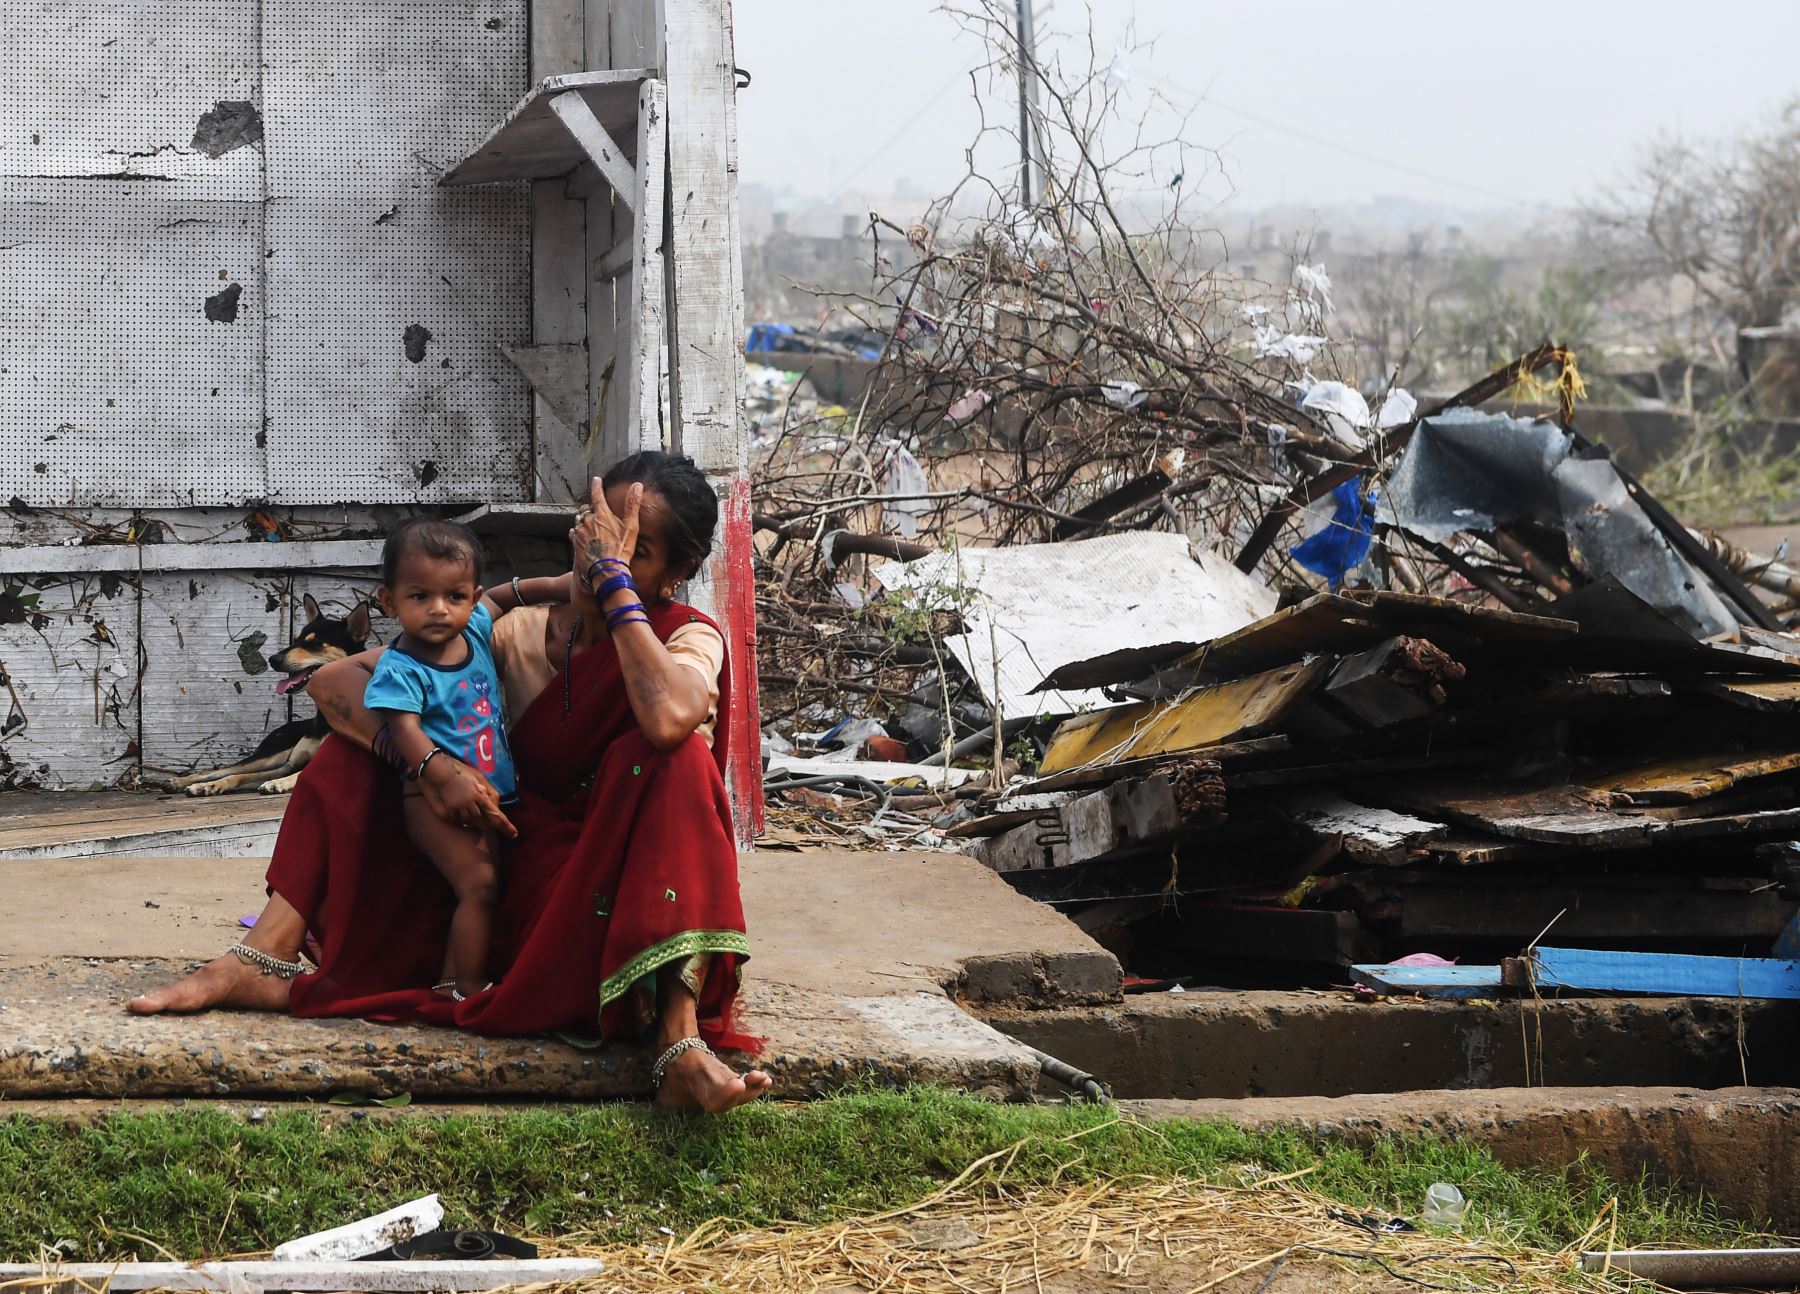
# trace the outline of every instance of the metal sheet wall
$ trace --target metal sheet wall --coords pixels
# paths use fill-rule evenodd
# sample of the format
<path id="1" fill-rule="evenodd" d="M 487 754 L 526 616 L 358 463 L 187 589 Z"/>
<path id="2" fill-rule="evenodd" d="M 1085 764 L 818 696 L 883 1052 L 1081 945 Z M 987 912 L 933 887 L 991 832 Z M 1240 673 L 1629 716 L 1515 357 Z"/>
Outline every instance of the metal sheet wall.
<path id="1" fill-rule="evenodd" d="M 529 214 L 524 190 L 438 191 L 435 176 L 494 124 L 526 85 L 526 0 L 367 0 L 352 5 L 273 0 L 168 0 L 148 7 L 116 0 L 0 0 L 10 74 L 0 82 L 0 493 L 36 504 L 151 506 L 523 499 L 530 473 L 529 398 L 495 344 L 529 337 Z M 212 158 L 193 144 L 200 118 L 221 103 L 257 104 L 263 138 Z M 419 362 L 407 359 L 407 329 L 429 332 Z"/>
<path id="2" fill-rule="evenodd" d="M 495 345 L 529 338 L 529 196 L 523 188 L 438 189 L 437 175 L 483 138 L 521 94 L 526 83 L 525 0 L 388 0 L 344 6 L 307 0 L 265 0 L 264 22 L 270 57 L 264 88 L 269 196 L 269 445 L 271 496 L 282 503 L 524 499 L 530 476 L 529 396 L 523 381 Z"/>
<path id="3" fill-rule="evenodd" d="M 34 503 L 137 505 L 235 502 L 262 492 L 261 415 L 261 157 L 253 145 L 212 158 L 190 147 L 199 119 L 219 101 L 252 99 L 258 59 L 254 2 L 142 5 L 94 0 L 37 4 L 2 0 L 9 74 L 0 81 L 0 334 L 0 492 Z M 233 321 L 208 320 L 207 298 L 237 290 Z"/>

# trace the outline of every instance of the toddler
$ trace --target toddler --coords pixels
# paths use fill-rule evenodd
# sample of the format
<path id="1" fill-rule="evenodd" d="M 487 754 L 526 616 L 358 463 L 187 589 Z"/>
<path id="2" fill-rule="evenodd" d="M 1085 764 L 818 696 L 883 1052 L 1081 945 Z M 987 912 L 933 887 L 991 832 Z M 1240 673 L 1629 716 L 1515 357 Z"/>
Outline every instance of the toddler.
<path id="1" fill-rule="evenodd" d="M 489 778 L 504 803 L 516 798 L 516 778 L 504 730 L 499 679 L 490 643 L 495 616 L 507 608 L 485 595 L 479 581 L 479 546 L 474 533 L 458 523 L 416 518 L 394 531 L 385 542 L 379 602 L 385 614 L 399 622 L 401 632 L 379 658 L 365 692 L 365 704 L 388 724 L 390 741 L 409 766 L 403 800 L 404 821 L 411 841 L 435 864 L 455 892 L 456 904 L 450 927 L 443 982 L 436 986 L 458 1000 L 485 988 L 490 923 L 498 894 L 499 841 L 495 833 L 467 829 L 444 821 L 426 804 L 420 783 L 432 760 L 448 753 Z M 513 581 L 506 604 L 521 600 L 519 581 Z"/>

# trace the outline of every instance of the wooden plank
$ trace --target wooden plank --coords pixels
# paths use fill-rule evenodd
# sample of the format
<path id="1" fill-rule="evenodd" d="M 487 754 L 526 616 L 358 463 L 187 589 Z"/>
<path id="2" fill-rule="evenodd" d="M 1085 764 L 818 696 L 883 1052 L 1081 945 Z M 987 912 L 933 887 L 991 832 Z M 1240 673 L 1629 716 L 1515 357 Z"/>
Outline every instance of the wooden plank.
<path id="1" fill-rule="evenodd" d="M 590 273 L 595 282 L 615 279 L 631 270 L 635 262 L 637 251 L 634 242 L 615 246 L 592 262 Z"/>
<path id="2" fill-rule="evenodd" d="M 1680 803 L 1707 798 L 1743 782 L 1800 768 L 1800 751 L 1780 751 L 1757 754 L 1728 753 L 1693 755 L 1669 759 L 1605 775 L 1584 778 L 1580 784 L 1593 790 L 1625 795 L 1633 806 Z"/>
<path id="3" fill-rule="evenodd" d="M 1444 818 L 1504 837 L 1568 845 L 1607 848 L 1644 844 L 1668 825 L 1660 818 L 1630 810 L 1598 807 L 1594 795 L 1566 785 L 1541 788 L 1487 787 L 1472 783 L 1431 786 L 1402 784 L 1378 789 L 1381 801 L 1434 818 Z"/>
<path id="4" fill-rule="evenodd" d="M 438 183 L 447 187 L 566 177 L 592 155 L 587 146 L 594 138 L 580 139 L 553 104 L 572 93 L 606 137 L 630 131 L 636 108 L 638 83 L 655 72 L 639 64 L 631 67 L 551 76 L 540 80 L 506 115 L 479 146 L 444 172 Z M 619 161 L 625 163 L 624 151 L 613 146 Z"/>
<path id="5" fill-rule="evenodd" d="M 1354 860 L 1384 865 L 1400 865 L 1411 861 L 1424 845 L 1447 835 L 1450 829 L 1445 823 L 1358 803 L 1330 791 L 1310 791 L 1286 798 L 1280 806 L 1285 816 L 1320 839 L 1338 837 L 1342 851 Z"/>
<path id="6" fill-rule="evenodd" d="M 1530 953 L 1530 972 L 1538 988 L 1733 998 L 1800 999 L 1800 962 L 1788 960 L 1719 957 L 1538 947 Z"/>
<path id="7" fill-rule="evenodd" d="M 549 99 L 549 107 L 579 145 L 589 161 L 601 172 L 613 189 L 616 197 L 637 212 L 641 206 L 644 185 L 621 148 L 580 93 L 568 90 Z"/>
<path id="8" fill-rule="evenodd" d="M 292 542 L 268 542 L 60 545 L 0 547 L 0 574 L 37 575 L 75 573 L 174 571 L 178 572 L 315 569 L 328 567 L 361 568 L 380 566 L 381 540 L 331 540 Z"/>
<path id="9" fill-rule="evenodd" d="M 1741 1249 L 1627 1250 L 1584 1251 L 1581 1255 L 1582 1271 L 1592 1273 L 1610 1272 L 1653 1283 L 1662 1288 L 1737 1287 L 1773 1289 L 1800 1286 L 1800 1248 L 1745 1248 Z"/>
<path id="10" fill-rule="evenodd" d="M 1800 679 L 1757 679 L 1739 680 L 1728 678 L 1699 679 L 1698 688 L 1704 694 L 1748 709 L 1766 712 L 1790 713 L 1800 708 Z"/>
<path id="11" fill-rule="evenodd" d="M 1040 768 L 1041 773 L 1051 773 L 1133 757 L 1172 754 L 1263 733 L 1279 725 L 1296 703 L 1318 687 L 1334 663 L 1327 658 L 1287 666 L 1243 679 L 1203 688 L 1172 702 L 1141 702 L 1071 719 L 1056 730 Z"/>
<path id="12" fill-rule="evenodd" d="M 1379 965 L 1361 964 L 1350 967 L 1352 981 L 1384 995 L 1415 995 L 1454 1000 L 1508 996 L 1509 990 L 1503 981 L 1501 966 L 1441 966 Z"/>
<path id="13" fill-rule="evenodd" d="M 243 1261 L 201 1263 L 161 1262 L 0 1264 L 0 1284 L 78 1281 L 93 1289 L 210 1291 L 219 1294 L 241 1294 L 247 1290 L 336 1291 L 457 1292 L 486 1291 L 513 1285 L 572 1282 L 597 1278 L 606 1266 L 598 1259 L 553 1258 L 549 1259 L 301 1262 Z"/>
<path id="14" fill-rule="evenodd" d="M 1179 754 L 1159 755 L 1136 759 L 1125 759 L 1109 764 L 1077 767 L 1061 773 L 1044 775 L 1023 784 L 1019 793 L 1045 793 L 1104 785 L 1123 777 L 1144 776 L 1187 758 L 1202 758 L 1225 764 L 1271 756 L 1287 750 L 1291 743 L 1286 736 L 1277 735 L 1219 744 Z"/>
<path id="15" fill-rule="evenodd" d="M 1117 782 L 1098 791 L 1048 805 L 1026 823 L 999 834 L 977 846 L 976 856 L 998 871 L 1028 870 L 1040 867 L 1061 867 L 1104 858 L 1111 854 L 1174 835 L 1182 827 L 1184 815 L 1170 777 L 1159 775 Z"/>
<path id="16" fill-rule="evenodd" d="M 666 282 L 663 245 L 668 109 L 667 89 L 660 80 L 644 81 L 639 94 L 638 135 L 642 189 L 634 206 L 630 364 L 622 379 L 627 383 L 626 443 L 621 447 L 623 454 L 664 447 L 665 437 L 661 423 L 662 350 L 667 320 L 663 288 Z"/>

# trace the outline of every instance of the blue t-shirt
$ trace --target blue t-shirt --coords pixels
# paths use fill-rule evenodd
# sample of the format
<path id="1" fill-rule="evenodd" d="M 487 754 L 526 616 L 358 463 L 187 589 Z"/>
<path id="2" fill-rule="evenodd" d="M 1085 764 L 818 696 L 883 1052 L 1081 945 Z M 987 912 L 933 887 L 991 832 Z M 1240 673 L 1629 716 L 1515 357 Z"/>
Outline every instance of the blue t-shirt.
<path id="1" fill-rule="evenodd" d="M 363 697 L 367 708 L 419 714 L 423 731 L 434 743 L 485 775 L 505 800 L 516 796 L 516 777 L 505 733 L 501 690 L 491 644 L 494 621 L 489 611 L 478 603 L 462 635 L 470 650 L 466 661 L 456 666 L 435 665 L 394 646 L 380 655 Z"/>

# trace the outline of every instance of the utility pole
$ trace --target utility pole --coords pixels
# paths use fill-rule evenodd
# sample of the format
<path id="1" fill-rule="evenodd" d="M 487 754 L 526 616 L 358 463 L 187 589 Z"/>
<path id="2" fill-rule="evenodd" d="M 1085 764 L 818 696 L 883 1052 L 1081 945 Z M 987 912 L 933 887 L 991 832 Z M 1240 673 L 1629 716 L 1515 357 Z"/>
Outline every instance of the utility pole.
<path id="1" fill-rule="evenodd" d="M 1042 198 L 1046 180 L 1040 149 L 1033 148 L 1037 135 L 1034 119 L 1039 103 L 1033 0 L 1016 0 L 1019 97 L 1020 186 L 1021 206 L 1029 210 L 1034 201 L 1033 167 L 1036 155 L 1038 178 L 1035 194 Z"/>

